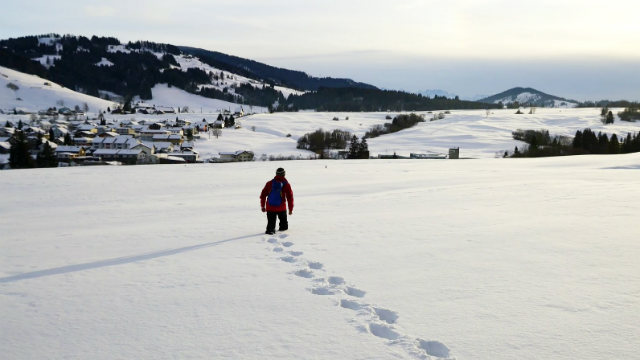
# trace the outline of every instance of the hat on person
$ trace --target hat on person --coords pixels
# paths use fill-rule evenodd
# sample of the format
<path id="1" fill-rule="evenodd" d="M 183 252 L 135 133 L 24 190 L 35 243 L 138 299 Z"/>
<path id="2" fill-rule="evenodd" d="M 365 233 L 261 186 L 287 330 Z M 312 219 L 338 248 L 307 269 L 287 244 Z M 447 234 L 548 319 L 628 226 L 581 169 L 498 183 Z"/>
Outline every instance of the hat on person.
<path id="1" fill-rule="evenodd" d="M 282 168 L 278 168 L 276 171 L 276 175 L 279 176 L 285 176 L 285 170 Z"/>

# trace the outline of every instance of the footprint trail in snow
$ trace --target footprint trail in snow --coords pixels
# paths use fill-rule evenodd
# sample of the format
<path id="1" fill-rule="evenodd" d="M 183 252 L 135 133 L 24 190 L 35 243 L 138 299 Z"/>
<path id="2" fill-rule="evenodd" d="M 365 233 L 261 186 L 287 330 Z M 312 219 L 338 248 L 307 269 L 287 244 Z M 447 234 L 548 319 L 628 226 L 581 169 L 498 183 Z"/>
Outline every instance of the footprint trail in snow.
<path id="1" fill-rule="evenodd" d="M 292 272 L 294 275 L 311 281 L 310 293 L 314 295 L 331 297 L 336 305 L 347 310 L 355 312 L 355 316 L 349 321 L 359 331 L 370 334 L 387 341 L 388 345 L 401 347 L 410 355 L 417 359 L 453 359 L 447 346 L 437 341 L 429 341 L 407 335 L 397 323 L 399 316 L 395 311 L 370 304 L 365 301 L 366 292 L 348 283 L 342 276 L 327 276 L 327 271 L 322 263 L 305 259 L 302 251 L 293 250 L 295 243 L 289 240 L 288 233 L 263 237 L 269 245 L 269 249 L 284 262 L 297 266 Z"/>

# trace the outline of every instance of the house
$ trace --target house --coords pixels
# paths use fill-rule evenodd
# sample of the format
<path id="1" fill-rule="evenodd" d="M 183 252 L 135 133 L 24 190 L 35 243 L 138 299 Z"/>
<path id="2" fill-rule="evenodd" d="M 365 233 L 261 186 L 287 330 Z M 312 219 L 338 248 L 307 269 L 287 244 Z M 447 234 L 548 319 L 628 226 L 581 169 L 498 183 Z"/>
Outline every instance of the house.
<path id="1" fill-rule="evenodd" d="M 150 129 L 146 128 L 148 129 L 143 129 L 139 131 L 140 137 L 142 140 L 147 141 L 157 141 L 153 139 L 156 136 L 165 135 L 167 136 L 171 134 L 169 131 L 163 130 L 154 130 Z M 159 141 L 163 141 L 161 140 L 156 140 Z"/>
<path id="2" fill-rule="evenodd" d="M 53 126 L 52 125 L 51 131 L 52 129 L 55 138 L 58 138 L 63 137 L 69 133 L 69 131 L 67 127 L 63 125 L 59 125 L 57 124 Z"/>
<path id="3" fill-rule="evenodd" d="M 193 150 L 194 146 L 194 143 L 190 141 L 184 141 L 180 146 L 180 150 L 182 151 L 186 151 Z"/>
<path id="4" fill-rule="evenodd" d="M 445 159 L 447 155 L 443 154 L 430 152 L 428 153 L 410 153 L 410 158 L 413 159 Z"/>
<path id="5" fill-rule="evenodd" d="M 253 161 L 254 157 L 254 153 L 250 151 L 240 150 L 239 151 L 233 152 L 221 152 L 219 153 L 220 157 L 220 161 L 227 161 L 231 162 L 240 161 Z"/>
<path id="6" fill-rule="evenodd" d="M 0 154 L 8 154 L 10 153 L 11 145 L 8 141 L 8 138 L 0 138 L 1 142 L 0 140 Z M 7 140 L 2 140 L 2 139 L 6 139 Z"/>
<path id="7" fill-rule="evenodd" d="M 115 129 L 115 132 L 120 135 L 128 135 L 135 136 L 136 132 L 134 129 L 127 127 L 120 127 Z"/>
<path id="8" fill-rule="evenodd" d="M 151 114 L 155 113 L 156 109 L 152 105 L 145 103 L 140 102 L 134 107 L 134 111 L 139 113 L 146 114 Z"/>
<path id="9" fill-rule="evenodd" d="M 98 149 L 93 152 L 93 158 L 97 158 L 101 161 L 116 161 L 117 159 L 117 155 L 119 150 L 115 149 L 111 149 L 101 148 L 103 149 Z"/>
<path id="10" fill-rule="evenodd" d="M 75 137 L 71 140 L 73 140 L 74 145 L 78 146 L 87 147 L 91 147 L 93 139 L 88 137 Z"/>
<path id="11" fill-rule="evenodd" d="M 11 127 L 0 127 L 0 136 L 4 137 L 8 137 L 12 136 L 15 132 L 15 129 Z"/>
<path id="12" fill-rule="evenodd" d="M 182 151 L 180 152 L 172 152 L 168 154 L 166 154 L 170 157 L 172 157 L 184 159 L 185 162 L 190 163 L 194 163 L 199 161 L 199 153 L 196 151 Z"/>
<path id="13" fill-rule="evenodd" d="M 58 146 L 55 150 L 56 158 L 61 161 L 68 161 L 72 160 L 77 157 L 84 157 L 86 154 L 85 148 L 78 146 Z"/>
<path id="14" fill-rule="evenodd" d="M 152 137 L 152 141 L 155 143 L 156 142 L 170 142 L 175 145 L 180 145 L 182 142 L 182 137 L 181 135 L 173 134 L 166 134 L 164 135 L 156 135 Z"/>
<path id="15" fill-rule="evenodd" d="M 115 137 L 109 137 L 97 138 L 93 139 L 92 145 L 93 149 L 129 149 L 139 144 L 138 140 L 131 136 L 120 135 Z"/>
<path id="16" fill-rule="evenodd" d="M 221 129 L 225 127 L 225 123 L 224 120 L 215 120 L 212 125 L 213 128 L 217 128 Z"/>
<path id="17" fill-rule="evenodd" d="M 174 146 L 175 145 L 170 142 L 153 142 L 154 152 L 155 153 L 166 153 L 173 152 Z"/>
<path id="18" fill-rule="evenodd" d="M 109 137 L 115 137 L 119 136 L 119 134 L 115 132 L 109 131 L 106 132 L 98 133 L 98 137 L 102 138 Z"/>
<path id="19" fill-rule="evenodd" d="M 117 160 L 125 164 L 135 165 L 136 164 L 144 164 L 149 163 L 151 155 L 144 149 L 140 148 L 135 149 L 118 150 L 116 156 Z"/>
<path id="20" fill-rule="evenodd" d="M 98 130 L 94 125 L 90 124 L 82 124 L 76 127 L 76 132 L 85 132 L 94 134 L 94 135 L 98 133 Z"/>
<path id="21" fill-rule="evenodd" d="M 161 106 L 156 106 L 155 109 L 157 114 L 167 114 L 171 113 L 172 114 L 176 113 L 176 111 L 173 107 Z"/>
<path id="22" fill-rule="evenodd" d="M 9 162 L 8 156 L 0 156 L 0 170 L 6 169 L 10 169 Z"/>
<path id="23" fill-rule="evenodd" d="M 72 115 L 75 113 L 70 108 L 66 107 L 62 107 L 58 109 L 58 113 L 62 115 Z"/>

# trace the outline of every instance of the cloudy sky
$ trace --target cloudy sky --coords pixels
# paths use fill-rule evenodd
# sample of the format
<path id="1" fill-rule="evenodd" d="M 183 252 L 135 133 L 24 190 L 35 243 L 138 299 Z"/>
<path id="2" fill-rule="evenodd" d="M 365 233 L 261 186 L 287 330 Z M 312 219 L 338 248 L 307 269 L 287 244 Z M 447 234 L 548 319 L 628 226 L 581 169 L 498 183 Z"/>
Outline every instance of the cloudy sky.
<path id="1" fill-rule="evenodd" d="M 494 0 L 383 0 L 190 0 L 82 1 L 4 0 L 0 14 L 0 38 L 49 33 L 110 36 L 118 37 L 121 41 L 144 40 L 199 47 L 245 57 L 277 66 L 304 71 L 315 76 L 347 77 L 382 87 L 416 92 L 428 89 L 441 89 L 466 97 L 494 94 L 515 86 L 530 86 L 552 94 L 580 100 L 610 98 L 640 100 L 640 22 L 636 19 L 640 11 L 640 3 L 636 1 L 540 0 L 533 2 Z"/>

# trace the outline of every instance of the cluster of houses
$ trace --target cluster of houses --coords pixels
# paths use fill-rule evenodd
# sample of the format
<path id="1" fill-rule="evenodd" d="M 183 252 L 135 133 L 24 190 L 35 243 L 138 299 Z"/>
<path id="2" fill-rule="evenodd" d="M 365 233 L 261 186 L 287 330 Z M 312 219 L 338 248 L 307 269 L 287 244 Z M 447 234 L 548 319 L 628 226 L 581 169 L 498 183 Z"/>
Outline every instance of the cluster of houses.
<path id="1" fill-rule="evenodd" d="M 182 163 L 201 162 L 199 154 L 194 148 L 194 139 L 198 138 L 200 133 L 216 127 L 224 127 L 219 121 L 209 123 L 206 119 L 194 122 L 182 119 L 158 121 L 148 120 L 124 120 L 116 124 L 108 124 L 101 113 L 100 118 L 93 120 L 75 120 L 52 118 L 41 120 L 33 119 L 27 124 L 0 127 L 0 155 L 9 153 L 18 127 L 27 138 L 33 157 L 47 144 L 54 150 L 56 159 L 62 164 L 79 165 L 107 164 L 111 163 L 132 164 Z M 253 153 L 248 151 L 220 154 L 219 162 L 253 160 Z M 0 167 L 6 166 L 7 156 L 1 156 Z"/>

